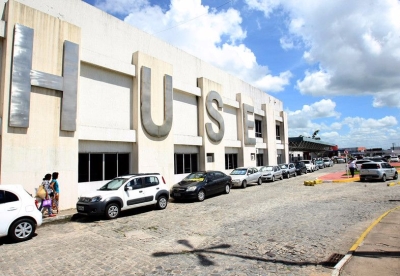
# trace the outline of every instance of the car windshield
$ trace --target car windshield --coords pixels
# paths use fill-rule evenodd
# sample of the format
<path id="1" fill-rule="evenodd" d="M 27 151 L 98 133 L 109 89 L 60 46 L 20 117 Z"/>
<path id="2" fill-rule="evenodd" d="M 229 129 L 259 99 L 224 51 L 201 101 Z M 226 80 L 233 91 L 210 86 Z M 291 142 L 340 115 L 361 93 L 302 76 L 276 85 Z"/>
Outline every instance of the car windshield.
<path id="1" fill-rule="evenodd" d="M 115 178 L 100 188 L 99 190 L 117 190 L 129 179 L 127 178 Z"/>
<path id="2" fill-rule="evenodd" d="M 285 164 L 281 164 L 280 167 L 282 169 L 286 169 L 287 167 L 287 165 Z"/>
<path id="3" fill-rule="evenodd" d="M 265 170 L 266 171 L 273 171 L 273 167 L 271 166 L 267 166 Z"/>
<path id="4" fill-rule="evenodd" d="M 234 175 L 245 175 L 247 171 L 247 169 L 235 169 L 229 174 Z"/>
<path id="5" fill-rule="evenodd" d="M 185 177 L 183 181 L 191 181 L 198 182 L 203 181 L 206 176 L 206 173 L 202 172 L 195 172 L 197 173 L 192 173 Z"/>

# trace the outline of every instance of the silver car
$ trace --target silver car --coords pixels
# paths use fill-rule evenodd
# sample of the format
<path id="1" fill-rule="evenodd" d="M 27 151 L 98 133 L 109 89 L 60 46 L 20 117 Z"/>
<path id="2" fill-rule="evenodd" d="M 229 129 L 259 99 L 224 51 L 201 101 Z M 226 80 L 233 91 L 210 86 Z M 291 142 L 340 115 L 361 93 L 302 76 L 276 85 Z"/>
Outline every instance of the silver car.
<path id="1" fill-rule="evenodd" d="M 273 182 L 277 179 L 283 179 L 283 174 L 281 168 L 278 166 L 265 166 L 261 172 L 261 177 L 263 181 L 271 181 Z"/>
<path id="2" fill-rule="evenodd" d="M 361 165 L 361 169 L 359 174 L 360 176 L 360 181 L 364 181 L 367 179 L 376 179 L 381 180 L 384 182 L 388 179 L 386 178 L 391 178 L 395 180 L 398 179 L 398 173 L 395 167 L 391 166 L 389 163 L 385 162 L 369 162 Z"/>
<path id="3" fill-rule="evenodd" d="M 297 176 L 296 169 L 294 163 L 288 163 L 284 164 L 279 164 L 279 168 L 280 167 L 282 171 L 283 177 L 290 178 L 292 176 L 296 177 Z"/>
<path id="4" fill-rule="evenodd" d="M 263 184 L 262 183 L 261 175 L 257 168 L 255 167 L 241 167 L 234 169 L 230 174 L 230 175 L 232 179 L 232 186 L 239 186 L 243 188 L 247 188 L 247 184 L 255 183 L 259 185 Z"/>

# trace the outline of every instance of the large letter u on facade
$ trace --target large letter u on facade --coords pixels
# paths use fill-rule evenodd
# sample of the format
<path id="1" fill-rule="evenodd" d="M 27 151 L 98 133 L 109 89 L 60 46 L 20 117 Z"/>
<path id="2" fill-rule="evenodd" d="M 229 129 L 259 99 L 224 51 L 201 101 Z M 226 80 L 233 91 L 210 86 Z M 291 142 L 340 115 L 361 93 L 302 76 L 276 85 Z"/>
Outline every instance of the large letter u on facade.
<path id="1" fill-rule="evenodd" d="M 144 128 L 148 134 L 154 137 L 164 137 L 168 135 L 172 127 L 173 115 L 173 98 L 172 81 L 172 77 L 168 75 L 165 75 L 164 80 L 164 120 L 162 125 L 156 125 L 151 117 L 151 69 L 143 66 L 141 69 L 141 116 L 142 124 Z"/>

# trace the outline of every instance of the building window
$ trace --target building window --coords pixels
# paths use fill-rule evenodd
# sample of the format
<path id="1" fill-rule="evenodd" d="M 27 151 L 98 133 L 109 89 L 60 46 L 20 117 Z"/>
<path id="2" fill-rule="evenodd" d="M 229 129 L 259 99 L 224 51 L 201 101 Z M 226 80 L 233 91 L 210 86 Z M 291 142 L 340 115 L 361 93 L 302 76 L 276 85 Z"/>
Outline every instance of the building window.
<path id="1" fill-rule="evenodd" d="M 214 153 L 207 153 L 207 162 L 209 163 L 213 163 L 214 161 Z"/>
<path id="2" fill-rule="evenodd" d="M 263 166 L 263 154 L 257 154 L 256 157 L 257 158 L 256 161 L 256 165 L 259 166 Z"/>
<path id="3" fill-rule="evenodd" d="M 260 120 L 255 120 L 255 137 L 262 137 L 262 121 Z"/>
<path id="4" fill-rule="evenodd" d="M 276 125 L 276 140 L 281 140 L 280 130 L 280 126 L 278 125 Z"/>
<path id="5" fill-rule="evenodd" d="M 174 157 L 174 173 L 177 174 L 189 173 L 194 172 L 198 170 L 198 159 L 197 154 L 175 154 Z"/>
<path id="6" fill-rule="evenodd" d="M 78 182 L 89 182 L 98 181 L 109 180 L 122 175 L 129 174 L 129 153 L 79 153 L 78 162 Z"/>
<path id="7" fill-rule="evenodd" d="M 237 168 L 237 154 L 225 154 L 225 169 L 233 169 Z"/>

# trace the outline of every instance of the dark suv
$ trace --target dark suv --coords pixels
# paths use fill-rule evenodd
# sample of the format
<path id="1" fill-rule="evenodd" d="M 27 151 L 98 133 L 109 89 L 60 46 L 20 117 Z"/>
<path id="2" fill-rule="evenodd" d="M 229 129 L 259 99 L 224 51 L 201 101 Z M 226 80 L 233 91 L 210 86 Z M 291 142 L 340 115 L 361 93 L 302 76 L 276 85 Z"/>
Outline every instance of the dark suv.
<path id="1" fill-rule="evenodd" d="M 307 168 L 304 162 L 300 161 L 299 161 L 295 163 L 296 170 L 296 174 L 298 175 L 307 174 Z"/>

